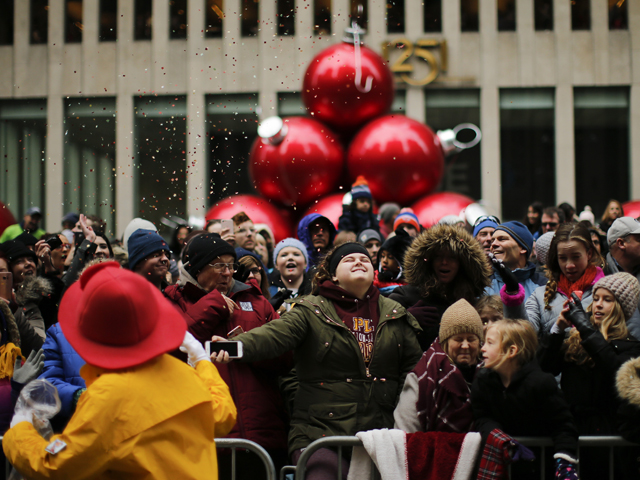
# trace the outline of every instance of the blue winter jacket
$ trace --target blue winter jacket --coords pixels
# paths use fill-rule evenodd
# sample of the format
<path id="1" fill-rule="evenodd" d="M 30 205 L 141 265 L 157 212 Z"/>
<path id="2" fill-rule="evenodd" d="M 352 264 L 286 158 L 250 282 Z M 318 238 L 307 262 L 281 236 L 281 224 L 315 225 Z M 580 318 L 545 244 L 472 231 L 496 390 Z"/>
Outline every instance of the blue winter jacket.
<path id="1" fill-rule="evenodd" d="M 332 247 L 336 234 L 336 229 L 332 222 L 328 218 L 316 213 L 314 213 L 306 216 L 301 219 L 298 225 L 297 235 L 299 240 L 306 246 L 309 260 L 308 264 L 308 268 L 315 266 L 320 260 L 317 250 L 313 245 L 310 234 L 308 229 L 310 224 L 319 218 L 323 218 L 327 220 L 330 226 L 330 236 L 329 247 Z"/>
<path id="2" fill-rule="evenodd" d="M 44 368 L 39 378 L 48 380 L 57 388 L 61 402 L 61 410 L 59 414 L 67 421 L 73 414 L 75 409 L 73 398 L 78 389 L 86 388 L 85 380 L 81 378 L 79 370 L 86 363 L 77 353 L 69 343 L 61 330 L 60 326 L 56 323 L 47 330 L 47 336 L 43 346 L 45 357 Z"/>

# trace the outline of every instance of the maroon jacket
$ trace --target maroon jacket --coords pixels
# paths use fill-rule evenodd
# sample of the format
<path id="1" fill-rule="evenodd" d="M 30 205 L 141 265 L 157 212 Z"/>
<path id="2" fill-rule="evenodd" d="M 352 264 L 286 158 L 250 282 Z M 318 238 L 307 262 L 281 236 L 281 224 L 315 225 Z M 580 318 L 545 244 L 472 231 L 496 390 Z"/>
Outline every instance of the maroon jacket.
<path id="1" fill-rule="evenodd" d="M 237 423 L 228 437 L 249 439 L 268 449 L 287 449 L 288 421 L 283 401 L 278 386 L 277 377 L 287 372 L 292 366 L 291 356 L 286 357 L 268 361 L 249 363 L 234 360 L 228 364 L 214 364 L 229 387 L 238 411 Z M 164 294 L 182 314 L 187 324 L 188 330 L 202 343 L 211 339 L 214 334 L 226 338 L 229 331 L 240 325 L 245 332 L 265 324 L 278 316 L 257 286 L 236 281 L 232 290 L 228 296 L 234 300 L 239 308 L 234 311 L 231 317 L 221 294 L 216 290 L 208 293 L 191 283 L 181 286 L 174 285 L 166 288 Z"/>

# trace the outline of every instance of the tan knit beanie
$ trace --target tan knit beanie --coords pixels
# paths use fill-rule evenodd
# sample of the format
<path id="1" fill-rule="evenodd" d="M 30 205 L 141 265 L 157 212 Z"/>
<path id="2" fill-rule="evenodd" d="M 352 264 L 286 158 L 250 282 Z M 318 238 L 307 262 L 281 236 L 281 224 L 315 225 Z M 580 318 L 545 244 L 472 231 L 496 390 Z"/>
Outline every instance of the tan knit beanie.
<path id="1" fill-rule="evenodd" d="M 634 275 L 623 272 L 619 272 L 600 279 L 593 287 L 593 294 L 599 288 L 604 288 L 610 291 L 621 305 L 626 320 L 629 320 L 638 307 L 638 302 L 640 298 L 640 284 Z"/>
<path id="2" fill-rule="evenodd" d="M 464 299 L 460 299 L 449 307 L 444 313 L 441 320 L 439 332 L 439 339 L 440 343 L 457 334 L 470 333 L 474 333 L 482 342 L 483 338 L 483 327 L 481 319 L 478 313 L 469 302 Z"/>

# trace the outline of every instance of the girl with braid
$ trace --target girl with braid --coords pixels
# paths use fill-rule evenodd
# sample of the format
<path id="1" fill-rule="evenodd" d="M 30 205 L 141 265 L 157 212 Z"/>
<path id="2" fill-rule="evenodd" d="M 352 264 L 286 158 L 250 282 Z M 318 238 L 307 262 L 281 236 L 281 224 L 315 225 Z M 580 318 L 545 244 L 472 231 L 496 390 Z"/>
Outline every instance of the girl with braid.
<path id="1" fill-rule="evenodd" d="M 602 269 L 596 265 L 601 265 L 602 259 L 592 242 L 590 233 L 587 228 L 579 224 L 563 224 L 556 232 L 549 248 L 546 274 L 549 280 L 546 285 L 537 288 L 527 300 L 525 306 L 527 317 L 537 331 L 539 337 L 548 335 L 564 308 L 566 302 L 574 291 L 581 299 L 582 306 L 586 310 L 592 302 L 592 289 L 596 282 L 604 277 Z"/>

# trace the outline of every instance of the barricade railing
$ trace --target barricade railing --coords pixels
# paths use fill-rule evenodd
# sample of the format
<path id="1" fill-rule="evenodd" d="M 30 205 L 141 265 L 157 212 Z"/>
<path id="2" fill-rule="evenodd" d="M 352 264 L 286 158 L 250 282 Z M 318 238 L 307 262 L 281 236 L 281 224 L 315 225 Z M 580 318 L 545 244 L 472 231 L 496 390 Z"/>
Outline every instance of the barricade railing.
<path id="1" fill-rule="evenodd" d="M 250 440 L 233 438 L 216 438 L 215 442 L 217 449 L 225 448 L 226 449 L 231 449 L 231 469 L 232 475 L 231 479 L 224 479 L 227 480 L 236 480 L 237 450 L 240 449 L 250 451 L 259 457 L 264 464 L 267 476 L 267 480 L 277 480 L 277 473 L 273 462 L 267 451 L 260 445 Z"/>
<path id="2" fill-rule="evenodd" d="M 304 480 L 306 474 L 307 464 L 311 456 L 318 450 L 322 448 L 328 448 L 337 449 L 338 457 L 337 470 L 338 468 L 337 480 L 342 479 L 342 468 L 343 448 L 348 447 L 361 446 L 362 442 L 357 437 L 343 436 L 337 436 L 333 437 L 326 437 L 313 442 L 303 450 L 295 469 L 295 480 Z M 614 448 L 619 447 L 629 447 L 638 446 L 637 444 L 629 442 L 618 436 L 581 436 L 579 439 L 579 447 L 601 447 L 609 449 L 609 480 L 614 480 Z M 540 462 L 541 480 L 544 480 L 545 470 L 545 449 L 553 446 L 552 439 L 547 437 L 516 437 L 515 440 L 528 447 L 541 447 Z M 378 473 L 374 464 L 372 470 L 374 478 Z"/>

